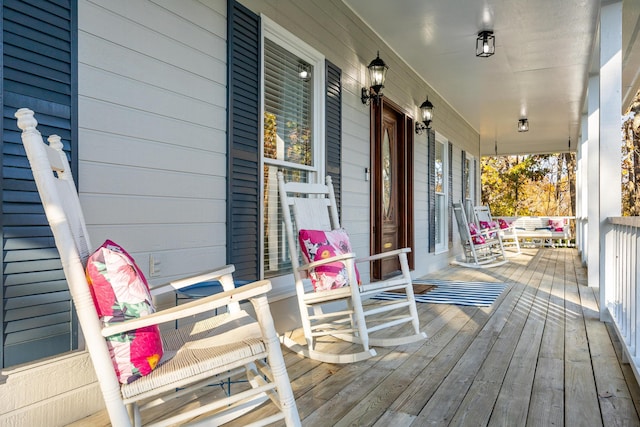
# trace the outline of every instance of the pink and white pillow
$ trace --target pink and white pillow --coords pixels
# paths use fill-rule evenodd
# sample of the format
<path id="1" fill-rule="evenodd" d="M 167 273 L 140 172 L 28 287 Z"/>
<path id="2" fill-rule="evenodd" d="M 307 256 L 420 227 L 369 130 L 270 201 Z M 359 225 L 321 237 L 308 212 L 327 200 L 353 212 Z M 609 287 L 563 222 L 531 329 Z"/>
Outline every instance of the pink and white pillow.
<path id="1" fill-rule="evenodd" d="M 147 281 L 132 257 L 119 245 L 108 240 L 89 257 L 86 268 L 87 279 L 98 315 L 105 326 L 144 316 L 155 312 Z M 162 342 L 158 326 L 155 325 L 107 337 L 107 344 L 116 374 L 121 383 L 126 384 L 150 373 L 158 364 L 163 355 Z"/>
<path id="2" fill-rule="evenodd" d="M 499 227 L 502 229 L 506 229 L 510 228 L 511 225 L 505 219 L 499 218 L 498 221 Z"/>
<path id="3" fill-rule="evenodd" d="M 560 219 L 549 219 L 549 227 L 553 230 L 557 232 L 563 232 L 564 230 L 564 220 Z"/>
<path id="4" fill-rule="evenodd" d="M 469 230 L 472 238 L 473 244 L 478 245 L 483 244 L 487 243 L 486 242 L 485 238 L 481 235 L 475 223 L 469 223 Z"/>
<path id="5" fill-rule="evenodd" d="M 299 231 L 299 242 L 304 259 L 308 263 L 325 259 L 335 256 L 353 252 L 352 251 L 348 235 L 345 230 L 341 229 L 329 231 L 303 229 Z M 319 291 L 340 288 L 349 285 L 346 264 L 339 261 L 319 266 L 309 272 L 309 276 L 315 291 Z M 357 284 L 360 284 L 359 272 L 356 267 L 355 271 Z"/>

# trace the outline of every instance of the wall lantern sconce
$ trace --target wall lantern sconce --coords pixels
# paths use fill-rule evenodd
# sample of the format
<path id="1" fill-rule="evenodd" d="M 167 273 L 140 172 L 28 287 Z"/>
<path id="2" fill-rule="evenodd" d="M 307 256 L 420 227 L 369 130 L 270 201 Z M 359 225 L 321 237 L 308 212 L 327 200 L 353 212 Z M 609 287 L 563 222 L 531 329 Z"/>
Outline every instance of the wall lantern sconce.
<path id="1" fill-rule="evenodd" d="M 483 31 L 478 34 L 476 41 L 476 57 L 487 57 L 492 56 L 495 52 L 495 36 L 493 35 L 493 31 Z"/>
<path id="2" fill-rule="evenodd" d="M 420 113 L 422 121 L 415 123 L 415 132 L 418 134 L 422 134 L 423 131 L 430 129 L 430 125 L 433 118 L 433 108 L 434 108 L 433 104 L 429 101 L 427 96 L 427 98 L 420 106 Z"/>
<path id="3" fill-rule="evenodd" d="M 362 87 L 361 100 L 363 104 L 368 105 L 372 99 L 377 103 L 383 95 L 380 91 L 384 86 L 387 71 L 389 67 L 384 62 L 379 56 L 379 50 L 377 56 L 368 66 L 371 85 L 369 89 Z"/>
<path id="4" fill-rule="evenodd" d="M 518 132 L 527 132 L 529 129 L 529 123 L 527 118 L 523 118 L 518 120 Z"/>

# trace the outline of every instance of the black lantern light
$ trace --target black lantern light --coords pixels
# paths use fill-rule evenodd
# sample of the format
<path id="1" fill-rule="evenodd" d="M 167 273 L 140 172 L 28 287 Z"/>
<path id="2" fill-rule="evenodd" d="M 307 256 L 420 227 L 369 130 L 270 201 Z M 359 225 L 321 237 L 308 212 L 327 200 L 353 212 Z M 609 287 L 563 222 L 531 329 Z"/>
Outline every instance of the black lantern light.
<path id="1" fill-rule="evenodd" d="M 478 34 L 476 41 L 476 57 L 487 57 L 492 56 L 495 52 L 495 36 L 493 35 L 493 31 L 483 31 Z"/>
<path id="2" fill-rule="evenodd" d="M 371 85 L 369 89 L 363 87 L 362 90 L 361 99 L 363 104 L 368 105 L 372 98 L 376 103 L 383 95 L 380 91 L 384 86 L 387 71 L 389 67 L 385 63 L 379 56 L 379 51 L 377 57 L 371 61 L 367 68 L 368 68 Z"/>
<path id="3" fill-rule="evenodd" d="M 416 122 L 415 127 L 415 133 L 420 134 L 424 131 L 430 129 L 430 125 L 433 118 L 433 108 L 434 108 L 433 104 L 429 101 L 427 96 L 427 98 L 420 106 L 421 122 Z"/>
<path id="4" fill-rule="evenodd" d="M 529 129 L 529 123 L 527 118 L 520 118 L 518 122 L 518 132 L 527 132 Z"/>

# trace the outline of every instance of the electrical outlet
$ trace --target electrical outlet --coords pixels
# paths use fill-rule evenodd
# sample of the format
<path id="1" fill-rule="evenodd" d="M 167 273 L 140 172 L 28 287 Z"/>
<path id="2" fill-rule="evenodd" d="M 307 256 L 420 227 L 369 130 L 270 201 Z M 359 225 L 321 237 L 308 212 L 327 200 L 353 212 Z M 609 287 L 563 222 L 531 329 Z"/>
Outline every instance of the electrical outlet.
<path id="1" fill-rule="evenodd" d="M 156 277 L 160 276 L 161 270 L 161 262 L 157 255 L 151 254 L 149 256 L 149 277 Z"/>

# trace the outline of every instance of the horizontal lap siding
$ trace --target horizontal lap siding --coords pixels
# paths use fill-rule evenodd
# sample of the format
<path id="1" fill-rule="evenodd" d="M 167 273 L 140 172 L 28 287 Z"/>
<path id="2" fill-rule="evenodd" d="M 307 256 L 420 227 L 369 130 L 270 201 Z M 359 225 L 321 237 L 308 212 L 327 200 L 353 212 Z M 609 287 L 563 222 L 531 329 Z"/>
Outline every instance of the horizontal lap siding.
<path id="1" fill-rule="evenodd" d="M 79 7 L 79 47 L 80 157 L 81 197 L 92 242 L 95 247 L 109 237 L 127 248 L 147 274 L 150 254 L 160 262 L 158 275 L 149 279 L 154 284 L 184 275 L 199 272 L 226 263 L 226 242 L 224 236 L 226 214 L 226 1 L 220 0 L 203 2 L 193 1 L 148 0 L 131 2 L 106 2 L 84 0 Z"/>
<path id="2" fill-rule="evenodd" d="M 0 318 L 3 327 L 2 366 L 7 367 L 70 351 L 77 347 L 78 333 L 68 289 L 54 241 L 41 205 L 21 141 L 14 114 L 18 108 L 26 107 L 35 111 L 40 131 L 46 136 L 54 133 L 61 136 L 72 165 L 76 165 L 76 89 L 76 68 L 75 9 L 74 2 L 17 1 L 7 0 L 2 3 L 3 44 L 2 73 L 3 90 L 2 205 L 3 278 L 2 286 L 3 308 Z"/>

